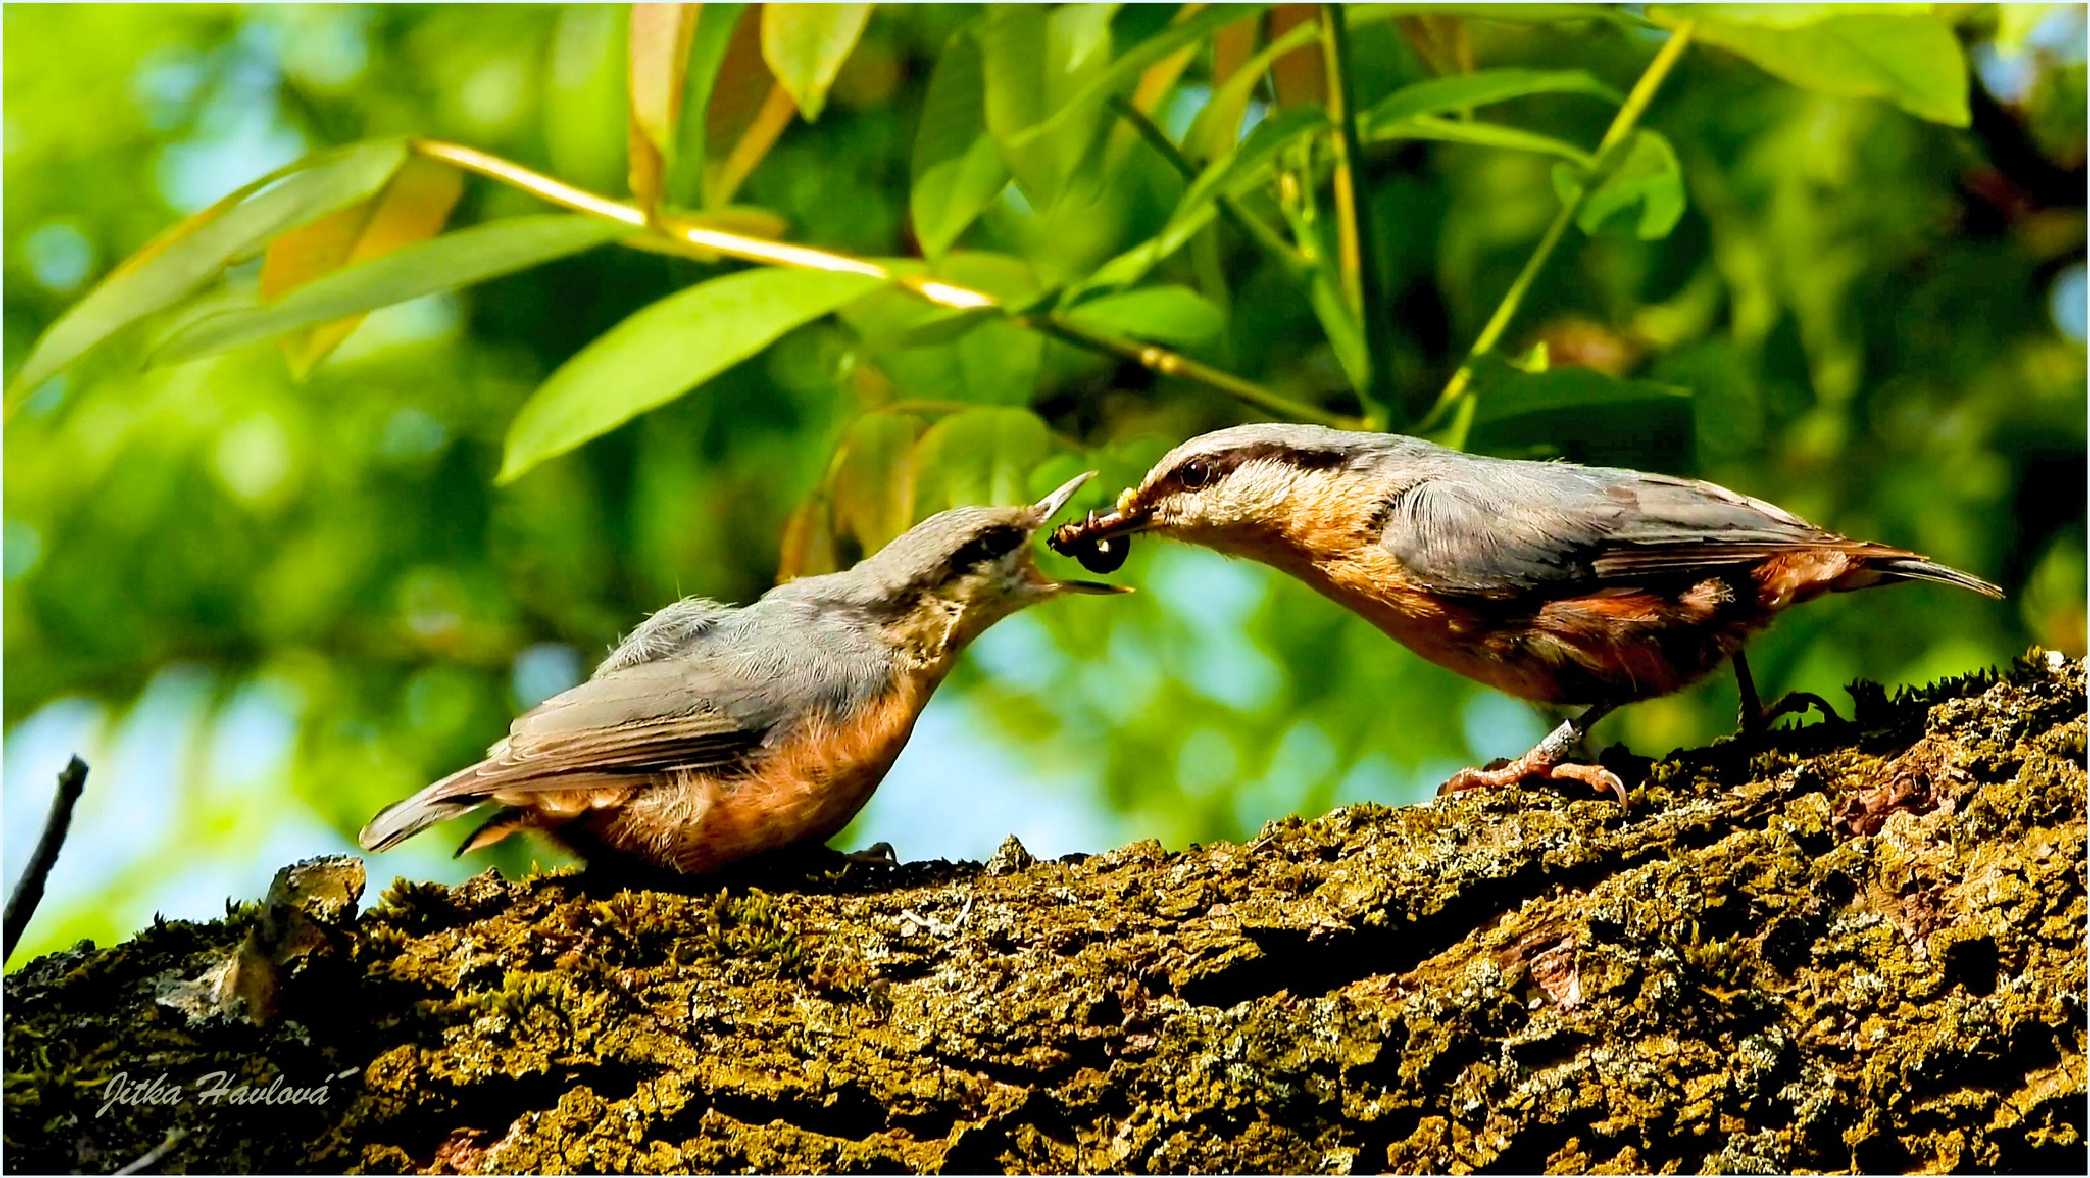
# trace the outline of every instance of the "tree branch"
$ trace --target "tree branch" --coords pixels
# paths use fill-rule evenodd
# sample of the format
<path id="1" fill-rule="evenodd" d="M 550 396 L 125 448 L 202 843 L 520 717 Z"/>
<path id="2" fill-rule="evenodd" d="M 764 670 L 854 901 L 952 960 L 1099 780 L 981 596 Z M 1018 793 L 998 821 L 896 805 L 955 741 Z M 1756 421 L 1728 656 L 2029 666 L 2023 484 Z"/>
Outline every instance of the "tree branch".
<path id="1" fill-rule="evenodd" d="M 68 835 L 74 809 L 83 794 L 88 766 L 74 755 L 58 776 L 56 792 L 45 825 L 22 876 L 6 905 L 4 916 L 4 949 L 0 949 L 0 961 L 11 958 L 19 940 L 40 903 L 45 891 L 48 876 Z"/>

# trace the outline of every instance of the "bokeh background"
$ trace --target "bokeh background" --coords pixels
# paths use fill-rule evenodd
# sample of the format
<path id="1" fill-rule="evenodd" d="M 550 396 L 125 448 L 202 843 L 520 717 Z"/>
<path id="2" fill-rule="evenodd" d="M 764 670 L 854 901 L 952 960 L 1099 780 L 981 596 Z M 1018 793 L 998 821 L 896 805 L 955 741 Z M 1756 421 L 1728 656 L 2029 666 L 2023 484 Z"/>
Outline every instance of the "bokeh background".
<path id="1" fill-rule="evenodd" d="M 77 750 L 92 766 L 86 798 L 25 950 L 120 937 L 155 914 L 209 916 L 294 858 L 346 850 L 372 810 L 477 755 L 516 711 L 575 682 L 642 614 L 686 592 L 746 601 L 772 583 L 786 517 L 821 479 L 837 437 L 869 398 L 913 391 L 1035 408 L 1069 456 L 1125 474 L 1185 435 L 1249 418 L 1214 393 L 1013 336 L 982 350 L 966 380 L 884 368 L 842 321 L 814 324 L 691 395 L 498 488 L 501 438 L 518 404 L 555 367 L 627 314 L 719 268 L 602 248 L 561 263 L 377 313 L 303 382 L 266 342 L 175 367 L 144 368 L 141 344 L 118 344 L 42 387 L 5 436 L 5 873 L 11 887 L 39 830 L 57 769 Z M 1927 124 L 1884 102 L 1813 94 L 1701 45 L 1666 84 L 1645 121 L 1674 143 L 1688 188 L 1684 220 L 1663 240 L 1573 236 L 1533 290 L 1504 350 L 1692 387 L 1692 422 L 1683 444 L 1605 446 L 1601 416 L 1570 446 L 1734 485 L 1845 532 L 1912 547 L 2003 583 L 2003 604 L 1922 586 L 1828 600 L 1791 615 L 1751 650 L 1765 690 L 1839 691 L 1852 678 L 1914 682 L 2007 660 L 2034 642 L 2081 654 L 2085 611 L 2084 21 L 2080 6 L 1963 10 L 1953 20 L 1973 70 L 1970 128 Z M 1422 662 L 1274 571 L 1149 542 L 1120 574 L 1142 591 L 1131 599 L 1060 601 L 990 631 L 938 696 L 892 775 L 839 846 L 889 840 L 905 858 L 986 856 L 1010 832 L 1046 856 L 1155 836 L 1167 845 L 1251 835 L 1267 819 L 1355 802 L 1418 803 L 1455 767 L 1523 749 L 1549 719 Z M 273 167 L 334 142 L 403 131 L 458 139 L 608 193 L 625 183 L 623 12 L 617 8 L 8 6 L 4 11 L 5 347 L 9 374 L 52 319 L 158 230 Z M 1443 382 L 1558 207 L 1545 159 L 1447 143 L 1375 148 L 1365 172 L 1397 314 L 1397 377 L 1417 389 Z M 866 254 L 907 255 L 909 155 L 929 69 L 968 6 L 879 9 L 817 123 L 790 126 L 740 195 L 787 218 L 793 238 Z M 1297 390 L 1343 384 L 1309 311 L 1236 241 L 1172 262 L 1189 282 L 1221 285 L 1229 314 L 1207 357 Z M 1127 155 L 1124 178 L 1077 218 L 1032 211 L 1012 189 L 967 239 L 1038 263 L 1103 256 L 1156 230 L 1181 185 L 1158 161 Z M 1536 26 L 1469 19 L 1464 51 L 1487 66 L 1582 67 L 1626 89 L 1660 38 L 1604 22 Z M 1605 722 L 1597 736 L 1653 754 L 1730 731 L 1735 689 L 1718 678 Z M 372 872 L 448 879 L 557 857 L 520 844 L 453 862 L 444 830 L 374 863 Z M 1392 22 L 1359 31 L 1363 101 L 1431 71 L 1427 49 Z M 1507 120 L 1589 145 L 1602 134 L 1609 107 L 1555 96 L 1511 103 Z M 535 210 L 524 195 L 474 181 L 452 224 Z M 1156 119 L 1180 134 L 1212 91 L 1200 57 Z M 1169 15 L 1126 9 L 1112 18 L 1121 45 Z M 1034 382 L 994 383 L 1009 362 L 1034 364 Z"/>

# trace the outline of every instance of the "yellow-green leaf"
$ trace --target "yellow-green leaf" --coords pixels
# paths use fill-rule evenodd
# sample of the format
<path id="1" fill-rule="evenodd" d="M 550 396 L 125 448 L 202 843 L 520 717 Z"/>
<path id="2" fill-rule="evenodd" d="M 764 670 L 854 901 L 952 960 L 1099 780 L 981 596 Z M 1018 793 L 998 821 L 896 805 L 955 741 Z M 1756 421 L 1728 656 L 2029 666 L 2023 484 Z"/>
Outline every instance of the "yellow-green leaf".
<path id="1" fill-rule="evenodd" d="M 827 92 L 865 29 L 871 10 L 870 4 L 763 4 L 761 24 L 763 57 L 777 80 L 791 96 L 803 118 L 815 121 L 823 110 Z"/>
<path id="2" fill-rule="evenodd" d="M 289 292 L 350 265 L 377 258 L 437 234 L 463 191 L 463 175 L 450 167 L 426 159 L 409 159 L 375 197 L 279 236 L 269 243 L 259 277 L 262 299 L 273 303 Z M 301 378 L 346 338 L 362 320 L 361 313 L 317 325 L 283 341 L 283 349 L 293 371 Z"/>
<path id="3" fill-rule="evenodd" d="M 389 179 L 407 156 L 403 140 L 370 141 L 310 157 L 256 181 L 175 227 L 117 268 L 41 335 L 8 389 L 8 412 L 44 381 L 122 329 L 177 302 L 216 275 L 236 257 L 283 231 L 366 199 Z"/>
<path id="4" fill-rule="evenodd" d="M 974 409 L 947 417 L 930 426 L 916 445 L 912 459 L 916 489 L 915 514 L 920 517 L 953 507 L 967 505 L 1007 505 L 1027 502 L 1031 471 L 1050 456 L 1054 445 L 1048 426 L 1035 414 L 1022 408 Z"/>
<path id="5" fill-rule="evenodd" d="M 780 336 L 874 289 L 883 279 L 855 273 L 762 268 L 736 273 L 698 284 L 640 310 L 598 338 L 553 373 L 525 402 L 509 429 L 499 481 L 508 482 L 537 465 L 681 395 L 728 368 L 755 355 Z"/>
<path id="6" fill-rule="evenodd" d="M 866 555 L 875 551 L 912 524 L 916 486 L 910 456 L 924 423 L 914 416 L 880 412 L 861 416 L 844 435 L 832 481 L 832 519 L 834 531 L 852 536 Z"/>
<path id="7" fill-rule="evenodd" d="M 1770 73 L 1796 85 L 1840 96 L 1882 98 L 1923 119 L 1954 126 L 1969 125 L 1968 72 L 1963 49 L 1948 23 L 1922 6 L 1720 4 L 1654 7 L 1649 15 L 1659 23 L 1673 25 L 1692 20 L 1697 40 L 1729 50 Z"/>
<path id="8" fill-rule="evenodd" d="M 910 211 L 917 239 L 924 254 L 933 257 L 943 254 L 1008 182 L 1008 173 L 994 139 L 987 133 L 981 51 L 971 31 L 961 29 L 948 40 L 928 83 L 913 151 Z"/>

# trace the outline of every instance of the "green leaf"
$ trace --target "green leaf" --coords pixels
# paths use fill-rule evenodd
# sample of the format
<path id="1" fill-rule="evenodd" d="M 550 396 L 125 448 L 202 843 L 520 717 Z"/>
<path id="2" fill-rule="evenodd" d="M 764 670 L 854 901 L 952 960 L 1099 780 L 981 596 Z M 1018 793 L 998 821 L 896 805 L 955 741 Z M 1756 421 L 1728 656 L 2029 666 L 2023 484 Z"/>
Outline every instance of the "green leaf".
<path id="1" fill-rule="evenodd" d="M 1172 255 L 1212 221 L 1219 197 L 1237 195 L 1267 181 L 1281 153 L 1305 138 L 1324 132 L 1328 126 L 1327 116 L 1320 108 L 1299 106 L 1280 112 L 1259 123 L 1236 149 L 1213 161 L 1187 188 L 1160 234 L 1110 260 L 1081 283 L 1076 292 L 1135 282 L 1159 262 Z"/>
<path id="2" fill-rule="evenodd" d="M 1620 378 L 1577 366 L 1554 367 L 1542 372 L 1527 372 L 1492 354 L 1480 357 L 1474 367 L 1473 395 L 1476 399 L 1469 443 L 1475 450 L 1501 451 L 1536 447 L 1553 454 L 1571 454 L 1588 461 L 1646 461 L 1664 454 L 1673 461 L 1692 438 L 1692 395 L 1689 389 L 1655 381 Z"/>
<path id="3" fill-rule="evenodd" d="M 1880 5 L 1726 5 L 1654 6 L 1649 17 L 1671 27 L 1687 20 L 1696 22 L 1696 39 L 1732 51 L 1775 76 L 1800 86 L 1839 96 L 1882 98 L 1921 118 L 1957 127 L 1969 125 L 1968 72 L 1962 46 L 1947 23 L 1919 6 Z"/>
<path id="4" fill-rule="evenodd" d="M 1086 111 L 1094 111 L 1112 94 L 1132 86 L 1146 69 L 1184 48 L 1199 43 L 1225 25 L 1261 13 L 1269 4 L 1225 4 L 1212 6 L 1186 20 L 1176 21 L 1123 54 L 1062 96 L 1050 115 L 1011 135 L 1010 146 L 1019 150 L 1067 125 Z"/>
<path id="5" fill-rule="evenodd" d="M 542 131 L 553 174 L 585 188 L 607 191 L 627 182 L 628 135 L 605 134 L 603 128 L 617 126 L 628 119 L 628 17 L 610 6 L 571 5 L 562 7 L 551 35 L 544 79 Z"/>
<path id="6" fill-rule="evenodd" d="M 1571 144 L 1553 137 L 1499 124 L 1449 119 L 1436 116 L 1416 116 L 1407 119 L 1378 124 L 1359 134 L 1363 142 L 1371 143 L 1402 139 L 1418 139 L 1456 143 L 1554 156 L 1586 169 L 1595 165 L 1594 157 Z"/>
<path id="7" fill-rule="evenodd" d="M 639 207 L 650 211 L 658 205 L 678 146 L 677 124 L 683 105 L 684 75 L 700 6 L 686 3 L 636 3 L 629 6 L 627 84 L 628 88 L 629 185 Z"/>
<path id="8" fill-rule="evenodd" d="M 913 153 L 910 209 L 916 236 L 925 255 L 941 256 L 1006 185 L 1009 175 L 994 139 L 987 133 L 981 49 L 969 30 L 961 30 L 949 39 L 928 83 Z"/>
<path id="9" fill-rule="evenodd" d="M 304 159 L 250 184 L 172 229 L 118 267 L 41 335 L 8 390 L 7 409 L 11 413 L 22 398 L 60 370 L 125 327 L 180 300 L 215 275 L 230 261 L 282 232 L 367 199 L 384 185 L 407 157 L 404 141 L 393 139 L 361 143 Z"/>
<path id="10" fill-rule="evenodd" d="M 1115 4 L 1069 4 L 1050 11 L 1039 5 L 992 5 L 975 33 L 981 49 L 985 79 L 985 121 L 1010 172 L 1036 207 L 1049 206 L 1084 163 L 1093 163 L 1091 147 L 1100 132 L 1104 116 L 1103 95 L 1078 103 L 1073 100 L 1109 67 L 1110 20 Z"/>
<path id="11" fill-rule="evenodd" d="M 1318 22 L 1305 21 L 1288 29 L 1247 61 L 1214 91 L 1211 99 L 1196 117 L 1185 137 L 1185 151 L 1194 158 L 1210 160 L 1226 152 L 1237 143 L 1241 121 L 1257 87 L 1277 59 L 1314 41 L 1318 34 Z"/>
<path id="12" fill-rule="evenodd" d="M 912 459 L 916 492 L 914 508 L 917 518 L 953 507 L 969 505 L 1012 505 L 1029 501 L 1030 473 L 1051 455 L 1055 445 L 1046 424 L 1035 414 L 1022 408 L 975 409 L 946 417 L 928 428 L 915 447 Z"/>
<path id="13" fill-rule="evenodd" d="M 871 4 L 763 4 L 761 15 L 762 54 L 779 84 L 790 94 L 804 119 L 816 121 L 823 109 L 827 93 L 861 35 L 871 13 Z"/>
<path id="14" fill-rule="evenodd" d="M 1445 114 L 1536 94 L 1579 93 L 1619 103 L 1624 96 L 1583 70 L 1546 71 L 1504 68 L 1433 78 L 1400 88 L 1373 106 L 1360 121 L 1360 134 L 1375 124 L 1398 122 L 1422 115 Z"/>
<path id="15" fill-rule="evenodd" d="M 677 126 L 677 149 L 668 173 L 667 194 L 675 203 L 686 206 L 704 206 L 703 177 L 705 166 L 710 102 L 737 23 L 747 4 L 703 3 L 699 8 L 686 67 L 683 107 Z"/>
<path id="16" fill-rule="evenodd" d="M 1217 306 L 1185 286 L 1165 285 L 1122 291 L 1086 301 L 1063 313 L 1073 323 L 1105 332 L 1189 348 L 1211 344 L 1225 328 L 1225 315 Z"/>
<path id="17" fill-rule="evenodd" d="M 281 299 L 261 305 L 221 312 L 182 326 L 158 347 L 153 363 L 178 362 L 253 341 L 511 273 L 574 254 L 632 231 L 628 226 L 579 215 L 540 214 L 501 220 L 452 232 L 337 271 L 292 290 Z"/>
<path id="18" fill-rule="evenodd" d="M 834 530 L 854 536 L 864 554 L 873 553 L 914 522 L 915 472 L 910 454 L 923 431 L 921 419 L 908 415 L 880 412 L 865 414 L 848 428 L 838 448 L 838 457 L 832 482 L 832 516 Z"/>
<path id="19" fill-rule="evenodd" d="M 786 332 L 824 315 L 876 287 L 883 280 L 854 273 L 759 268 L 705 281 L 642 309 L 602 335 L 554 372 L 523 405 L 509 429 L 499 483 L 511 481 L 546 459 L 562 453 L 684 393 L 730 367 L 753 356 Z"/>
<path id="20" fill-rule="evenodd" d="M 1585 234 L 1630 232 L 1647 241 L 1665 237 L 1680 219 L 1686 202 L 1679 163 L 1668 141 L 1656 131 L 1636 129 L 1623 154 L 1578 210 L 1576 222 Z M 1569 165 L 1558 165 L 1552 174 L 1556 190 L 1564 203 L 1572 203 L 1581 192 L 1585 177 Z"/>
<path id="21" fill-rule="evenodd" d="M 888 287 L 843 307 L 841 317 L 862 340 L 875 362 L 910 398 L 1023 405 L 1033 397 L 1045 345 L 1040 333 L 1018 326 L 991 308 L 957 310 L 932 305 L 905 291 Z M 926 271 L 933 276 L 985 291 L 1006 305 L 1023 306 L 1038 297 L 1037 281 L 1025 261 L 1006 255 L 958 251 L 947 255 Z"/>

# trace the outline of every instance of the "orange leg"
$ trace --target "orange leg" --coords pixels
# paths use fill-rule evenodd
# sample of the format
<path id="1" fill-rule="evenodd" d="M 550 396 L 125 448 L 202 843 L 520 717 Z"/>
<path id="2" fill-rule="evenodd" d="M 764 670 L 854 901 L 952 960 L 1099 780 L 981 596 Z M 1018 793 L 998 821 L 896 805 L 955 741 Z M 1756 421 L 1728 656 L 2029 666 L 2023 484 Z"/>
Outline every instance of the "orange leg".
<path id="1" fill-rule="evenodd" d="M 1627 793 L 1621 780 L 1614 774 L 1598 765 L 1571 763 L 1565 759 L 1592 726 L 1616 705 L 1598 704 L 1562 724 L 1525 754 L 1497 768 L 1468 768 L 1455 773 L 1438 791 L 1439 795 L 1486 788 L 1499 788 L 1533 780 L 1570 780 L 1613 795 L 1623 807 L 1627 804 Z"/>

